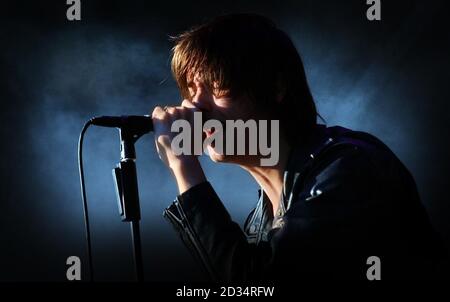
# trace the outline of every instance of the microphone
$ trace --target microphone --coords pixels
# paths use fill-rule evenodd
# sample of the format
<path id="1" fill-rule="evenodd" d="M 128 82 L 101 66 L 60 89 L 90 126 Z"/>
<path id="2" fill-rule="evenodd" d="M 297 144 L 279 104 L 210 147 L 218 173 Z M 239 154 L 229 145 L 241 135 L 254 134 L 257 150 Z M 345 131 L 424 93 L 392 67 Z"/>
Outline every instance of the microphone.
<path id="1" fill-rule="evenodd" d="M 136 115 L 125 115 L 121 116 L 102 116 L 91 118 L 90 121 L 93 125 L 105 127 L 113 127 L 118 128 L 123 130 L 127 130 L 133 133 L 137 133 L 141 135 L 153 131 L 153 125 L 152 118 L 148 115 L 144 115 L 140 116 Z"/>

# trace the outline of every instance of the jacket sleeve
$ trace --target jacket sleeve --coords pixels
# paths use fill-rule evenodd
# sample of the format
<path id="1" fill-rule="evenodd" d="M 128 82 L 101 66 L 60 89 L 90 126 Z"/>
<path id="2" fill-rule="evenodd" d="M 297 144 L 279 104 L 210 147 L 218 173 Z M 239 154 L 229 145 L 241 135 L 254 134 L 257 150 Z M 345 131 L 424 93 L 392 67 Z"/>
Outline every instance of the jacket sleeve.
<path id="1" fill-rule="evenodd" d="M 213 281 L 247 280 L 259 275 L 259 271 L 264 267 L 264 259 L 268 257 L 267 253 L 269 250 L 268 246 L 249 244 L 243 231 L 232 219 L 209 182 L 204 182 L 190 189 L 179 196 L 164 212 L 164 217 L 170 221 L 180 235 L 185 244 L 193 254 L 202 264 Z"/>

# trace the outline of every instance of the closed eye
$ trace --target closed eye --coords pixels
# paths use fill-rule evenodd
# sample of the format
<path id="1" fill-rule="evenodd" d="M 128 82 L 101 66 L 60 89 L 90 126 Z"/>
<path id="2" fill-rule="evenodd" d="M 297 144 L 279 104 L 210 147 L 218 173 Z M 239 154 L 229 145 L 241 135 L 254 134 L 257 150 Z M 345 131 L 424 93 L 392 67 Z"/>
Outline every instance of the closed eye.
<path id="1" fill-rule="evenodd" d="M 196 92 L 196 87 L 195 83 L 191 81 L 187 83 L 188 93 L 189 91 L 189 95 L 192 99 L 195 96 Z"/>

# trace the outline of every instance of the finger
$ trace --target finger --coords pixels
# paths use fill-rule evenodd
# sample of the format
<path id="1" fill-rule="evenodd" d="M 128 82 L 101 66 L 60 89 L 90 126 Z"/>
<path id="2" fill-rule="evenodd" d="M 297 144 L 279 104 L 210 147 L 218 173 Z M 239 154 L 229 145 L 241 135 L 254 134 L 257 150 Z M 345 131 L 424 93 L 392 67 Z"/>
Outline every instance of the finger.
<path id="1" fill-rule="evenodd" d="M 165 110 L 168 114 L 173 115 L 175 115 L 177 111 L 177 108 L 175 107 L 166 107 Z"/>
<path id="2" fill-rule="evenodd" d="M 187 99 L 184 99 L 182 102 L 181 107 L 193 109 L 196 111 L 199 111 L 199 109 L 195 106 L 196 105 Z"/>
<path id="3" fill-rule="evenodd" d="M 156 106 L 153 111 L 151 115 L 153 119 L 154 118 L 158 118 L 157 119 L 159 118 L 160 119 L 165 113 L 164 109 L 160 106 Z"/>

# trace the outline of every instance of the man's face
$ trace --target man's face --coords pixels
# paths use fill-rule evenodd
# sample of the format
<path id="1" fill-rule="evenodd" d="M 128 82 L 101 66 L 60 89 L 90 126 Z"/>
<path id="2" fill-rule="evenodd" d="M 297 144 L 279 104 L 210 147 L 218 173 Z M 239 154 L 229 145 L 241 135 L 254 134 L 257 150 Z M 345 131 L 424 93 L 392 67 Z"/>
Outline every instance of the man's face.
<path id="1" fill-rule="evenodd" d="M 216 162 L 225 162 L 242 163 L 247 162 L 251 159 L 248 156 L 224 155 L 226 148 L 225 121 L 230 120 L 234 121 L 239 120 L 246 121 L 250 119 L 258 120 L 254 104 L 247 97 L 239 97 L 235 98 L 231 97 L 230 92 L 221 90 L 217 88 L 211 89 L 204 84 L 200 74 L 196 75 L 188 79 L 188 85 L 190 96 L 190 100 L 202 113 L 203 121 L 214 119 L 221 122 L 224 133 L 223 137 L 224 141 L 222 154 L 215 150 L 214 145 L 208 144 L 207 147 L 210 158 Z M 210 137 L 214 133 L 214 129 L 205 129 L 204 133 L 206 137 Z M 235 134 L 234 145 L 236 147 L 237 139 Z M 245 140 L 247 146 L 248 136 L 247 134 Z"/>

